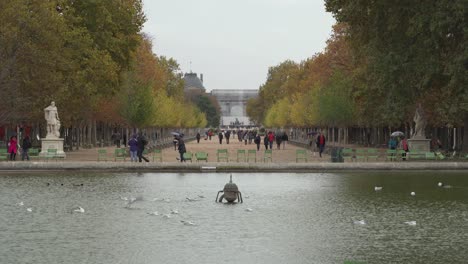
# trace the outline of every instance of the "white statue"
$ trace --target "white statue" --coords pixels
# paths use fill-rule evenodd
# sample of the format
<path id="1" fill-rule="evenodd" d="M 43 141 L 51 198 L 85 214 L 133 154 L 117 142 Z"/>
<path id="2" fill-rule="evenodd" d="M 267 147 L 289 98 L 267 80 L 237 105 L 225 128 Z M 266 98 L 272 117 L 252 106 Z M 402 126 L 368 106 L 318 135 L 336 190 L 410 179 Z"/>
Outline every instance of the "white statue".
<path id="1" fill-rule="evenodd" d="M 54 101 L 52 101 L 50 106 L 46 107 L 44 110 L 45 114 L 45 118 L 47 122 L 47 136 L 45 137 L 57 137 L 57 139 L 60 135 L 60 122 L 58 114 L 57 108 Z"/>
<path id="2" fill-rule="evenodd" d="M 419 137 L 420 138 L 425 138 L 425 130 L 427 123 L 421 104 L 419 104 L 417 109 L 416 110 L 413 120 L 415 122 L 415 126 L 414 131 L 413 138 Z"/>

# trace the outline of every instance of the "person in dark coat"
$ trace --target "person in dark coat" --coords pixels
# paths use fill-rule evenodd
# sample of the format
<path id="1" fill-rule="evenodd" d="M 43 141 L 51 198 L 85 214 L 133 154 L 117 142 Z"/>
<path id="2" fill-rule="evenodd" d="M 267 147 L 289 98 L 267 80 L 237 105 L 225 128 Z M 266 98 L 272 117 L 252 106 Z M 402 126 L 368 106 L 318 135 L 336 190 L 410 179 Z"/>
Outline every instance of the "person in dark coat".
<path id="1" fill-rule="evenodd" d="M 285 149 L 286 141 L 288 141 L 288 136 L 286 132 L 285 131 L 282 137 L 283 149 Z"/>
<path id="2" fill-rule="evenodd" d="M 261 138 L 259 134 L 256 134 L 254 141 L 254 142 L 257 146 L 257 151 L 261 150 L 260 149 Z"/>
<path id="3" fill-rule="evenodd" d="M 279 133 L 278 133 L 275 138 L 275 140 L 277 145 L 277 149 L 279 150 L 281 149 L 282 137 Z"/>
<path id="4" fill-rule="evenodd" d="M 223 137 L 223 133 L 220 131 L 218 135 L 219 139 L 219 143 L 222 144 Z"/>
<path id="5" fill-rule="evenodd" d="M 30 159 L 28 153 L 29 150 L 32 146 L 31 141 L 29 136 L 27 136 L 23 139 L 22 146 L 22 159 L 24 162 L 25 158 L 29 161 Z"/>
<path id="6" fill-rule="evenodd" d="M 131 162 L 137 162 L 138 150 L 138 143 L 137 136 L 135 133 L 129 141 L 128 140 L 128 145 L 130 149 Z"/>
<path id="7" fill-rule="evenodd" d="M 196 135 L 197 143 L 201 142 L 200 141 L 201 136 L 199 132 L 198 131 Z"/>
<path id="8" fill-rule="evenodd" d="M 182 138 L 183 137 L 177 137 L 178 143 L 178 149 L 180 156 L 180 158 L 176 158 L 182 162 L 186 161 L 185 160 L 183 156 L 183 155 L 186 151 L 186 149 L 184 141 Z"/>
<path id="9" fill-rule="evenodd" d="M 264 138 L 264 141 L 265 149 L 268 150 L 269 140 L 269 138 L 267 134 L 266 134 Z"/>
<path id="10" fill-rule="evenodd" d="M 319 131 L 317 138 L 316 143 L 319 149 L 319 156 L 322 157 L 322 153 L 323 153 L 325 146 L 326 140 L 325 136 L 321 133 Z"/>
<path id="11" fill-rule="evenodd" d="M 231 133 L 228 129 L 225 133 L 226 143 L 227 144 L 229 144 L 229 141 Z"/>
<path id="12" fill-rule="evenodd" d="M 146 161 L 146 162 L 150 162 L 149 161 L 146 157 L 143 156 L 144 149 L 148 142 L 143 134 L 139 133 L 139 134 L 137 138 L 137 155 L 139 159 L 139 162 L 142 162 L 142 159 Z"/>

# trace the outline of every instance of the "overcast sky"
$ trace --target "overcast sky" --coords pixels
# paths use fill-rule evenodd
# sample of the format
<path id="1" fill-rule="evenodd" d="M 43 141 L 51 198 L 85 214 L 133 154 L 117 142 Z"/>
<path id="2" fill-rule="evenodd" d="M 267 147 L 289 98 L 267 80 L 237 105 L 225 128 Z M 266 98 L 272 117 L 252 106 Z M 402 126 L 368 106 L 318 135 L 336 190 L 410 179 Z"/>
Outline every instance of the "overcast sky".
<path id="1" fill-rule="evenodd" d="M 204 86 L 209 91 L 215 89 L 257 89 L 265 82 L 268 68 L 288 59 L 298 62 L 312 56 L 315 53 L 322 51 L 325 46 L 325 42 L 330 35 L 334 20 L 331 14 L 325 12 L 322 0 L 163 0 L 144 0 L 144 8 L 147 20 L 143 30 L 153 38 L 154 50 L 155 54 L 175 58 L 178 62 L 183 72 L 191 71 L 204 74 Z"/>

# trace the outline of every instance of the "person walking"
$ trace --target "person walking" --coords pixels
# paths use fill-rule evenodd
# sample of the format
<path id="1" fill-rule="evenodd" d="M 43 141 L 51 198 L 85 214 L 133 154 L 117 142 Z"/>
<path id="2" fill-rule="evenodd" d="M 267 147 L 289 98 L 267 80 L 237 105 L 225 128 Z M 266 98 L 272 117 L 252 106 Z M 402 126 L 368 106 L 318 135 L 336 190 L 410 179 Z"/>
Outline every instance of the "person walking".
<path id="1" fill-rule="evenodd" d="M 200 141 L 200 137 L 201 138 L 200 132 L 197 132 L 196 137 L 197 143 L 201 142 Z"/>
<path id="2" fill-rule="evenodd" d="M 146 162 L 150 162 L 149 161 L 146 157 L 143 156 L 144 149 L 148 142 L 143 134 L 140 132 L 137 138 L 137 155 L 139 159 L 139 162 L 142 162 L 142 159 L 146 161 Z"/>
<path id="3" fill-rule="evenodd" d="M 230 130 L 228 130 L 225 132 L 226 144 L 229 144 L 229 142 L 231 134 Z"/>
<path id="4" fill-rule="evenodd" d="M 218 134 L 219 142 L 219 144 L 222 144 L 223 138 L 223 134 L 221 130 Z"/>
<path id="5" fill-rule="evenodd" d="M 285 149 L 286 141 L 288 141 L 288 136 L 286 132 L 285 131 L 282 137 L 283 149 L 284 150 Z"/>
<path id="6" fill-rule="evenodd" d="M 281 135 L 278 133 L 275 138 L 276 143 L 277 145 L 277 149 L 280 150 L 281 148 L 282 139 L 282 135 Z"/>
<path id="7" fill-rule="evenodd" d="M 133 134 L 131 139 L 129 140 L 127 144 L 128 144 L 130 153 L 131 161 L 132 162 L 137 162 L 138 144 L 137 138 L 136 134 Z"/>
<path id="8" fill-rule="evenodd" d="M 17 140 L 16 136 L 13 136 L 10 138 L 8 151 L 10 154 L 10 160 L 12 161 L 16 160 L 17 148 Z"/>
<path id="9" fill-rule="evenodd" d="M 260 149 L 261 138 L 259 134 L 258 133 L 255 137 L 254 142 L 255 143 L 257 147 L 257 151 L 261 150 Z"/>
<path id="10" fill-rule="evenodd" d="M 407 140 L 404 136 L 401 141 L 401 147 L 405 152 L 406 153 L 402 153 L 402 160 L 406 160 L 407 154 L 409 152 L 409 148 Z"/>
<path id="11" fill-rule="evenodd" d="M 179 160 L 182 162 L 186 161 L 185 160 L 183 156 L 183 155 L 186 151 L 186 149 L 184 141 L 181 136 L 177 138 L 178 142 L 178 149 L 180 156 L 181 157 L 176 159 Z"/>
<path id="12" fill-rule="evenodd" d="M 31 141 L 29 136 L 28 135 L 23 139 L 22 146 L 22 161 L 26 160 L 24 159 L 26 158 L 29 162 L 30 158 L 28 154 L 29 149 L 32 147 Z"/>
<path id="13" fill-rule="evenodd" d="M 269 140 L 267 133 L 264 138 L 264 145 L 266 150 L 268 150 Z"/>
<path id="14" fill-rule="evenodd" d="M 275 137 L 272 131 L 271 130 L 268 134 L 268 137 L 270 150 L 272 150 L 273 144 Z"/>
<path id="15" fill-rule="evenodd" d="M 324 135 L 323 134 L 319 132 L 317 138 L 317 145 L 319 149 L 319 156 L 322 157 L 322 154 L 324 150 L 325 146 L 326 139 Z"/>

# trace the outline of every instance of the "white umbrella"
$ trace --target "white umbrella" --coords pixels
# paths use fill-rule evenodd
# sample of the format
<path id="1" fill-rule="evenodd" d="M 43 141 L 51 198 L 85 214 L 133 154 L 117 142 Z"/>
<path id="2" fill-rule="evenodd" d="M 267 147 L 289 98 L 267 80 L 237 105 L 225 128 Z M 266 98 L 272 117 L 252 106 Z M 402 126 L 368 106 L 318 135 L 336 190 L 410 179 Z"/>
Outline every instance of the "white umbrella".
<path id="1" fill-rule="evenodd" d="M 171 132 L 172 135 L 176 136 L 180 136 L 180 133 L 176 132 Z"/>
<path id="2" fill-rule="evenodd" d="M 404 136 L 405 134 L 403 132 L 399 131 L 396 131 L 392 133 L 391 136 L 394 137 Z"/>

